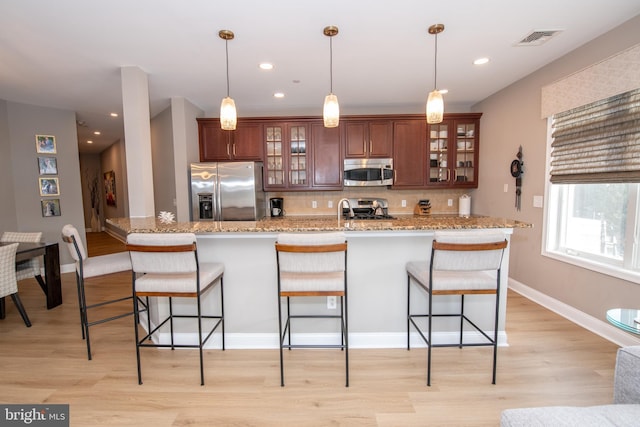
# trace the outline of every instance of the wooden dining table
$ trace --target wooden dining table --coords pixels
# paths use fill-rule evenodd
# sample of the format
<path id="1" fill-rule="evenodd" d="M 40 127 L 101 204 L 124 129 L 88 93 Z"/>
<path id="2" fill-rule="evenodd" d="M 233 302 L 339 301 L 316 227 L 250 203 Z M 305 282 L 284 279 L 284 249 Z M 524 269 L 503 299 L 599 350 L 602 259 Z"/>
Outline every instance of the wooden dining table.
<path id="1" fill-rule="evenodd" d="M 39 280 L 39 284 L 45 294 L 47 309 L 51 309 L 62 304 L 61 275 L 60 271 L 59 248 L 58 243 L 49 243 L 45 242 L 33 243 L 19 242 L 16 254 L 16 263 L 40 256 L 44 256 L 44 262 L 45 276 L 43 281 Z M 0 304 L 0 318 L 4 318 L 4 304 Z M 3 241 L 0 245 L 4 246 L 12 243 Z"/>

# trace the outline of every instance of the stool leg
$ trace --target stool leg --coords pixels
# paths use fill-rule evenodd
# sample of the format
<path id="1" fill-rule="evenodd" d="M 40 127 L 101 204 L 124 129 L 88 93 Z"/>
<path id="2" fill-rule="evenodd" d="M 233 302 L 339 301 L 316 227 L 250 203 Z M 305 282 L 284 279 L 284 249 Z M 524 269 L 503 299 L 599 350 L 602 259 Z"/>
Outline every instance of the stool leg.
<path id="1" fill-rule="evenodd" d="M 464 294 L 462 294 L 461 297 L 461 305 L 460 322 L 459 343 L 459 348 L 463 348 L 463 335 L 464 315 Z"/>
<path id="2" fill-rule="evenodd" d="M 278 308 L 279 330 L 279 339 L 278 337 L 279 342 L 280 366 L 281 386 L 284 386 L 284 380 L 283 357 L 283 342 L 284 338 L 282 324 L 282 297 L 278 293 Z"/>
<path id="3" fill-rule="evenodd" d="M 432 290 L 430 286 L 429 290 L 428 303 L 429 314 L 428 312 L 428 344 L 427 342 L 428 347 L 427 351 L 428 355 L 427 365 L 427 386 L 430 386 L 431 372 L 431 364 L 432 342 L 432 317 Z"/>

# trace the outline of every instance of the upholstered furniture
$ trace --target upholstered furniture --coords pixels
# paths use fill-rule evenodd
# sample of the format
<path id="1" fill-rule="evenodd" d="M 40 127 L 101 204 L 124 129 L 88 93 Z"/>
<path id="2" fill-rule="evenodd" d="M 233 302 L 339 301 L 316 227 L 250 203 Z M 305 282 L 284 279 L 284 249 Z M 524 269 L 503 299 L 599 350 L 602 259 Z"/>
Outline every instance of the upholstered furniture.
<path id="1" fill-rule="evenodd" d="M 284 370 L 283 349 L 304 348 L 340 348 L 345 354 L 345 367 L 346 387 L 349 385 L 347 277 L 347 245 L 345 234 L 340 231 L 330 233 L 287 233 L 278 235 L 275 247 L 276 251 L 277 267 L 280 362 L 281 386 L 284 386 Z M 291 334 L 291 320 L 304 318 L 309 319 L 340 319 L 340 344 L 314 344 L 292 343 Z M 295 297 L 319 297 L 331 296 L 339 298 L 339 314 L 315 314 L 309 313 L 291 314 L 291 299 Z M 286 312 L 283 325 L 282 299 L 286 299 Z"/>
<path id="2" fill-rule="evenodd" d="M 492 384 L 496 382 L 496 372 L 500 287 L 500 270 L 504 251 L 508 243 L 504 232 L 488 230 L 441 231 L 435 232 L 431 250 L 430 260 L 411 261 L 406 264 L 407 278 L 407 348 L 410 349 L 410 327 L 413 326 L 427 345 L 427 385 L 431 386 L 431 355 L 433 347 L 493 346 L 493 365 Z M 464 314 L 465 295 L 495 295 L 495 307 L 493 331 L 485 332 Z M 459 341 L 455 343 L 433 343 L 433 318 L 458 317 L 460 322 L 459 327 Z M 460 310 L 456 313 L 433 313 L 433 297 L 444 295 L 460 295 Z M 412 282 L 428 295 L 427 312 L 413 313 L 411 303 Z M 464 324 L 469 325 L 482 336 L 480 342 L 464 342 Z M 425 335 L 418 318 L 427 318 L 427 330 Z"/>
<path id="3" fill-rule="evenodd" d="M 86 340 L 88 360 L 92 360 L 92 354 L 89 331 L 90 327 L 133 314 L 132 310 L 124 312 L 112 316 L 95 319 L 89 319 L 89 311 L 97 308 L 127 300 L 132 298 L 130 293 L 118 298 L 87 304 L 86 283 L 87 279 L 100 277 L 115 273 L 131 270 L 131 263 L 129 254 L 125 252 L 89 257 L 85 249 L 77 229 L 73 225 L 67 224 L 62 229 L 62 240 L 67 243 L 68 250 L 75 262 L 76 268 L 76 278 L 82 337 Z"/>
<path id="4" fill-rule="evenodd" d="M 581 407 L 567 406 L 557 406 L 511 409 L 503 411 L 501 417 L 501 427 L 541 427 L 545 426 L 562 427 L 595 427 L 618 426 L 640 426 L 640 346 L 625 347 L 618 350 L 615 370 L 613 404 Z"/>
<path id="5" fill-rule="evenodd" d="M 42 289 L 46 292 L 46 286 L 41 275 L 41 264 L 40 257 L 36 257 L 31 259 L 20 262 L 16 264 L 16 277 L 17 281 L 34 277 Z M 42 241 L 42 232 L 4 232 L 0 238 L 0 242 L 6 243 L 9 242 L 25 242 L 36 243 Z"/>
<path id="6" fill-rule="evenodd" d="M 4 304 L 4 297 L 11 296 L 12 299 L 22 317 L 24 322 L 27 327 L 31 327 L 31 323 L 19 297 L 16 276 L 15 262 L 18 243 L 14 243 L 0 246 L 0 304 Z M 0 312 L 4 313 L 4 308 Z"/>
<path id="7" fill-rule="evenodd" d="M 224 351 L 224 304 L 223 281 L 224 265 L 216 262 L 202 262 L 198 259 L 196 237 L 194 233 L 132 233 L 127 236 L 127 248 L 130 252 L 133 275 L 134 310 L 138 382 L 142 384 L 140 347 L 195 348 L 199 349 L 201 385 L 204 385 L 203 350 L 204 346 L 217 328 L 221 327 L 222 349 Z M 151 297 L 167 297 L 169 302 L 169 315 L 152 328 L 150 326 L 147 334 L 140 339 L 139 333 L 140 311 L 146 311 L 149 319 L 149 304 L 141 299 Z M 198 342 L 186 344 L 177 344 L 174 340 L 174 319 L 197 319 Z M 202 297 L 209 290 L 213 289 L 217 284 L 220 291 L 220 305 L 219 314 L 203 314 Z M 195 299 L 196 305 L 196 314 L 177 314 L 173 312 L 172 301 L 174 297 Z M 170 327 L 170 343 L 163 342 L 158 336 L 167 321 Z M 206 332 L 203 326 L 203 320 L 212 325 Z"/>

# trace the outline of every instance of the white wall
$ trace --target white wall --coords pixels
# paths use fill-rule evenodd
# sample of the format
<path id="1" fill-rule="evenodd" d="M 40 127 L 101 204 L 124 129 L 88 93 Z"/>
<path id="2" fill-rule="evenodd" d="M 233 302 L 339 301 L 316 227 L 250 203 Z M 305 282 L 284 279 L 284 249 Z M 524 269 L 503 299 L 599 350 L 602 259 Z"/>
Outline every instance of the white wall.
<path id="1" fill-rule="evenodd" d="M 15 192 L 13 174 L 13 170 L 12 153 L 9 135 L 9 126 L 7 112 L 7 102 L 0 100 L 0 168 L 2 180 L 2 185 L 0 185 L 0 200 L 4 201 L 0 205 L 0 231 L 17 230 L 17 216 L 15 206 Z"/>
<path id="2" fill-rule="evenodd" d="M 534 229 L 516 229 L 512 237 L 510 277 L 549 296 L 569 305 L 596 318 L 604 320 L 607 308 L 631 306 L 636 307 L 640 302 L 640 285 L 594 272 L 542 256 L 543 209 L 532 207 L 533 195 L 544 195 L 545 181 L 547 122 L 541 118 L 541 87 L 607 58 L 640 42 L 640 15 L 618 27 L 526 77 L 474 106 L 472 110 L 482 112 L 480 155 L 482 162 L 479 179 L 480 187 L 474 194 L 474 213 L 508 217 L 532 223 Z M 520 144 L 523 148 L 524 172 L 523 181 L 522 209 L 519 213 L 514 206 L 514 180 L 509 173 L 509 164 L 515 157 Z M 509 192 L 503 193 L 504 183 L 509 185 Z"/>

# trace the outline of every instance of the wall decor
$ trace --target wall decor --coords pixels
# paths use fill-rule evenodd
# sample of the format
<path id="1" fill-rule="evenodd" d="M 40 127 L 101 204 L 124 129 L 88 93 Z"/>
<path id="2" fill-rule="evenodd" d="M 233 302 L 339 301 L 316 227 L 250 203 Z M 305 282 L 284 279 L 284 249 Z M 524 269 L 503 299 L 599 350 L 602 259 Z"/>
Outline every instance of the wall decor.
<path id="1" fill-rule="evenodd" d="M 41 201 L 42 217 L 48 217 L 59 216 L 61 215 L 60 204 L 60 199 L 43 199 Z"/>
<path id="2" fill-rule="evenodd" d="M 48 154 L 56 154 L 56 145 L 55 136 L 49 135 L 36 135 L 36 149 L 37 153 Z"/>
<path id="3" fill-rule="evenodd" d="M 54 157 L 38 157 L 38 161 L 39 173 L 41 175 L 58 175 L 57 164 L 57 159 Z"/>
<path id="4" fill-rule="evenodd" d="M 57 177 L 53 178 L 39 178 L 40 196 L 56 196 L 60 195 L 59 186 L 59 182 Z"/>
<path id="5" fill-rule="evenodd" d="M 105 188 L 106 204 L 109 206 L 116 206 L 116 192 L 115 173 L 114 171 L 104 172 L 104 184 Z"/>

